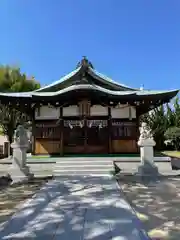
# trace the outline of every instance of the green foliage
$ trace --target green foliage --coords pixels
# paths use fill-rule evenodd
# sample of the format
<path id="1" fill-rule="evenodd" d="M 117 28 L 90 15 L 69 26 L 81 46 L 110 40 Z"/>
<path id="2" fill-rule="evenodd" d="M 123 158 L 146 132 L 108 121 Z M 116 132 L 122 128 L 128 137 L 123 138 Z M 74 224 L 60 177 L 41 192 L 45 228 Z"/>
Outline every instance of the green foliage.
<path id="1" fill-rule="evenodd" d="M 161 106 L 157 108 L 148 113 L 143 116 L 142 115 L 141 121 L 146 122 L 148 126 L 151 130 L 154 137 L 154 139 L 156 142 L 156 148 L 159 149 L 163 149 L 164 145 L 164 139 L 165 141 L 164 134 L 164 133 L 168 126 L 168 121 L 166 117 L 165 108 L 164 106 Z"/>
<path id="2" fill-rule="evenodd" d="M 39 88 L 40 88 L 40 84 L 33 78 L 29 78 L 23 73 L 21 73 L 20 69 L 16 67 L 4 66 L 0 65 L 0 92 L 26 92 L 35 90 Z M 15 109 L 11 106 L 0 104 L 0 124 L 2 131 L 3 134 L 7 136 L 10 142 L 12 142 L 13 134 L 16 127 L 18 123 L 23 123 L 27 121 L 28 120 L 28 116 L 27 116 L 23 113 Z"/>
<path id="3" fill-rule="evenodd" d="M 25 92 L 32 91 L 36 89 L 40 88 L 40 85 L 33 77 L 29 78 L 23 73 L 21 73 L 20 68 L 15 68 L 8 66 L 0 66 L 0 92 Z"/>
<path id="4" fill-rule="evenodd" d="M 178 150 L 180 146 L 180 127 L 171 127 L 167 129 L 165 133 L 165 135 L 164 133 L 166 139 L 172 141 L 173 145 L 174 145 L 176 150 Z"/>
<path id="5" fill-rule="evenodd" d="M 161 150 L 164 149 L 164 142 L 166 138 L 165 135 L 166 130 L 172 127 L 180 127 L 180 104 L 179 97 L 176 97 L 172 103 L 170 104 L 163 105 L 157 108 L 142 116 L 141 115 L 140 121 L 146 122 L 148 126 L 151 130 L 153 135 L 156 142 L 156 146 L 157 150 Z"/>

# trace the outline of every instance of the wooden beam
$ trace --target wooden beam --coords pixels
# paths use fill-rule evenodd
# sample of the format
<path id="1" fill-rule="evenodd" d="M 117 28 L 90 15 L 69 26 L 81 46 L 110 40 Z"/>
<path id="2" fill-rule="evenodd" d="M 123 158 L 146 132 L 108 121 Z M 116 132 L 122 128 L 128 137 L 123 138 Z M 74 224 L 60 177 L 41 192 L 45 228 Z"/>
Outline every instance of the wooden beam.
<path id="1" fill-rule="evenodd" d="M 60 155 L 63 156 L 64 152 L 64 139 L 63 141 L 64 135 L 64 128 L 63 113 L 63 107 L 60 107 Z"/>
<path id="2" fill-rule="evenodd" d="M 140 134 L 139 130 L 140 124 L 140 118 L 141 112 L 139 108 L 136 108 L 136 142 L 137 144 Z M 137 150 L 139 153 L 140 150 L 138 144 L 137 145 Z"/>
<path id="3" fill-rule="evenodd" d="M 109 147 L 109 153 L 112 153 L 112 140 L 111 136 L 112 132 L 111 134 L 112 128 L 112 122 L 111 111 L 111 107 L 108 107 L 108 141 L 109 145 L 108 143 Z"/>
<path id="4" fill-rule="evenodd" d="M 87 142 L 88 138 L 88 132 L 87 119 L 85 115 L 84 120 L 84 149 L 85 153 L 86 153 L 88 149 L 87 150 L 88 146 Z"/>
<path id="5" fill-rule="evenodd" d="M 36 151 L 35 147 L 36 143 L 36 128 L 35 113 L 35 105 L 32 109 L 32 154 L 35 155 L 36 154 L 35 149 Z"/>

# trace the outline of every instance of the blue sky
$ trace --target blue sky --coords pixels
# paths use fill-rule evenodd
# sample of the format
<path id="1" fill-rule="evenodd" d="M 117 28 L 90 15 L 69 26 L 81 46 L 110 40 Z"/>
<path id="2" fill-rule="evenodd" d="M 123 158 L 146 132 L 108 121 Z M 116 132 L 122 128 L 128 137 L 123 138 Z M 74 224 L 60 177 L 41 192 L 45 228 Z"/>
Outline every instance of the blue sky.
<path id="1" fill-rule="evenodd" d="M 58 79 L 75 68 L 78 61 L 85 55 L 90 59 L 97 70 L 118 81 L 133 87 L 140 87 L 143 83 L 145 88 L 152 89 L 173 89 L 180 88 L 180 0 L 66 0 L 0 0 L 0 64 L 14 64 L 20 66 L 23 72 L 32 75 L 44 85 Z"/>

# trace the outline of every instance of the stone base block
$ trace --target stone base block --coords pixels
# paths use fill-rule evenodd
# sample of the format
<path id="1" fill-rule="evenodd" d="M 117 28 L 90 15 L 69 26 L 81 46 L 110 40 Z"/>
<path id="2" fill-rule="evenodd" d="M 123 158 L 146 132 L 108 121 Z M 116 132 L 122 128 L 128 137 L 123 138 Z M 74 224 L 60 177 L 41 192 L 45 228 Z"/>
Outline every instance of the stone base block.
<path id="1" fill-rule="evenodd" d="M 19 182 L 22 182 L 27 181 L 33 178 L 34 176 L 31 172 L 30 174 L 29 167 L 19 168 L 21 167 L 15 166 L 11 166 L 9 169 L 9 173 L 11 177 L 12 181 L 12 184 Z"/>
<path id="2" fill-rule="evenodd" d="M 140 165 L 138 168 L 138 170 L 137 175 L 141 176 L 156 177 L 160 174 L 159 173 L 157 166 L 156 166 L 153 164 L 142 164 L 144 165 Z"/>

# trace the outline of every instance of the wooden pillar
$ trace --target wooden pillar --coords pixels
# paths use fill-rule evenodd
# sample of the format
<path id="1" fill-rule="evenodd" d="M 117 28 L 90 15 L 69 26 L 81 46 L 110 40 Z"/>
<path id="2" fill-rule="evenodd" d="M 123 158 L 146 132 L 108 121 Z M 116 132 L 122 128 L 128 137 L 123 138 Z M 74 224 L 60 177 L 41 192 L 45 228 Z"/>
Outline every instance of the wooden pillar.
<path id="1" fill-rule="evenodd" d="M 64 140 L 63 142 L 64 134 L 64 128 L 63 113 L 63 107 L 60 107 L 60 156 L 63 156 L 64 152 Z"/>
<path id="2" fill-rule="evenodd" d="M 90 100 L 86 99 L 82 100 L 81 102 L 79 102 L 78 106 L 79 104 L 79 108 L 80 116 L 81 116 L 83 121 L 84 121 L 84 153 L 86 153 L 88 149 L 87 138 L 88 140 L 88 133 L 87 118 L 90 114 L 90 110 L 91 104 Z"/>
<path id="3" fill-rule="evenodd" d="M 88 146 L 87 140 L 88 138 L 88 132 L 87 119 L 85 115 L 84 120 L 84 137 L 85 137 L 84 141 L 84 145 L 85 153 L 87 152 Z"/>
<path id="4" fill-rule="evenodd" d="M 137 148 L 137 152 L 141 151 L 140 150 L 140 149 L 137 143 L 138 140 L 140 135 L 139 129 L 140 125 L 140 109 L 137 105 L 136 107 L 136 142 L 137 146 L 136 144 Z"/>
<path id="5" fill-rule="evenodd" d="M 112 137 L 111 139 L 112 131 L 112 124 L 111 111 L 111 107 L 108 107 L 108 141 L 109 145 L 108 143 L 109 147 L 109 153 L 112 153 Z"/>
<path id="6" fill-rule="evenodd" d="M 32 144 L 31 142 L 32 146 L 32 154 L 35 155 L 36 154 L 36 150 L 35 146 L 36 142 L 36 128 L 35 113 L 35 105 L 32 109 L 32 117 L 31 115 L 32 119 L 31 117 L 32 121 L 32 140 L 31 138 Z"/>

